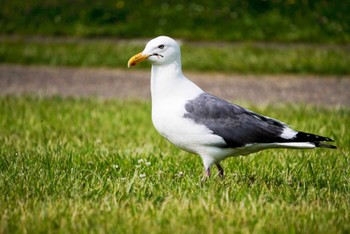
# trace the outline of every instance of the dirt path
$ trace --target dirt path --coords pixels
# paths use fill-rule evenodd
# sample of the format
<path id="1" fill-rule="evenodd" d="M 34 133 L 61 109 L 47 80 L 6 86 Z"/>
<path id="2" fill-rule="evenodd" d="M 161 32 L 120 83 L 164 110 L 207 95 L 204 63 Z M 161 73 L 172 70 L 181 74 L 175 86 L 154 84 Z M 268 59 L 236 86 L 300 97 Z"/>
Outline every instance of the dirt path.
<path id="1" fill-rule="evenodd" d="M 150 71 L 121 70 L 117 69 L 68 68 L 58 68 L 34 66 L 0 65 L 0 95 L 15 94 L 34 94 L 48 96 L 54 95 L 71 96 L 95 96 L 107 98 L 140 99 L 150 99 L 149 82 Z M 247 101 L 256 104 L 282 103 L 289 102 L 294 103 L 296 102 L 324 106 L 345 106 L 350 107 L 350 77 L 324 77 L 320 78 L 311 76 L 288 76 L 284 75 L 276 76 L 231 75 L 212 73 L 184 73 L 201 87 L 205 90 L 215 95 L 231 100 Z"/>

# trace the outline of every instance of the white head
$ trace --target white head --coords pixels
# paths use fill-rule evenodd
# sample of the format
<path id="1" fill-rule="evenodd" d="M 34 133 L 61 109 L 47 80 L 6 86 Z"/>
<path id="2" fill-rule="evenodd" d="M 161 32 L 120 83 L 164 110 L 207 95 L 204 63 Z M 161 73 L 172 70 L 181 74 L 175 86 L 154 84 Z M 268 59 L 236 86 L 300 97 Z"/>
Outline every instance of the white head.
<path id="1" fill-rule="evenodd" d="M 133 66 L 142 61 L 147 60 L 151 61 L 152 65 L 165 65 L 170 64 L 174 62 L 181 64 L 180 48 L 177 42 L 173 39 L 169 37 L 165 36 L 160 36 L 155 38 L 148 42 L 144 50 L 130 58 L 128 62 L 128 67 Z"/>

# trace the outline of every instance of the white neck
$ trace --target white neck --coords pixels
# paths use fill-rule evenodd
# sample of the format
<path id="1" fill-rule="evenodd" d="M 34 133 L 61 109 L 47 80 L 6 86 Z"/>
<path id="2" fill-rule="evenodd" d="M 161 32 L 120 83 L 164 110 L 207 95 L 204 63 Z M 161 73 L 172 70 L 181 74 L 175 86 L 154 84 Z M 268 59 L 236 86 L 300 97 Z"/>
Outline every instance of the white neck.
<path id="1" fill-rule="evenodd" d="M 175 85 L 180 81 L 178 80 L 184 79 L 184 77 L 181 68 L 181 63 L 179 63 L 175 62 L 167 65 L 157 66 L 159 65 L 152 65 L 151 82 L 151 90 L 152 100 L 153 100 L 157 97 L 162 97 L 160 96 L 168 95 L 173 92 L 176 86 L 173 85 Z"/>
<path id="2" fill-rule="evenodd" d="M 184 100 L 189 100 L 194 98 L 204 91 L 198 87 L 198 86 L 184 76 L 181 69 L 181 65 L 175 62 L 168 65 L 157 66 L 155 65 L 152 66 L 151 82 L 151 86 L 152 104 L 156 104 L 156 102 L 163 101 L 171 99 Z"/>
<path id="3" fill-rule="evenodd" d="M 152 65 L 151 84 L 151 88 L 152 104 L 153 108 L 161 103 L 170 103 L 174 101 L 178 103 L 183 102 L 186 100 L 190 100 L 196 97 L 204 91 L 195 84 L 184 76 L 182 72 L 181 65 L 181 60 L 179 59 L 171 63 L 159 65 Z"/>

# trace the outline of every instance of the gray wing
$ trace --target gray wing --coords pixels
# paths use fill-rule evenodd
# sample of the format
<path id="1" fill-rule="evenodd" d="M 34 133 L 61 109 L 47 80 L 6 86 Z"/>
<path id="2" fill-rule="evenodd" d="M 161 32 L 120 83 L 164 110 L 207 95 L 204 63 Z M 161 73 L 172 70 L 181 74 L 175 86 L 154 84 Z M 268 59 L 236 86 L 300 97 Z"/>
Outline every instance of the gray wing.
<path id="1" fill-rule="evenodd" d="M 236 105 L 230 103 L 224 100 L 209 94 L 203 93 L 195 99 L 188 102 L 185 106 L 187 113 L 183 114 L 185 118 L 189 118 L 195 121 L 196 123 L 204 125 L 209 129 L 213 131 L 213 134 L 219 135 L 225 140 L 226 144 L 224 147 L 238 147 L 253 143 L 261 143 L 284 142 L 287 140 L 280 137 L 286 125 L 274 119 L 263 116 Z"/>

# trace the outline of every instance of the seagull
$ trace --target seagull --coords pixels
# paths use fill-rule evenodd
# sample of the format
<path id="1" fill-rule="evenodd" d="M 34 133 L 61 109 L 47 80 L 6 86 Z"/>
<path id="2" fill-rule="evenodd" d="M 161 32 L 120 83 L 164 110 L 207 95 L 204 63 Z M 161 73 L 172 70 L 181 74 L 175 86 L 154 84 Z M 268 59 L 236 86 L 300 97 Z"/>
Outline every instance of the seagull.
<path id="1" fill-rule="evenodd" d="M 209 177 L 211 173 L 210 169 L 212 165 L 216 165 L 220 177 L 224 177 L 224 171 L 221 165 L 221 161 L 229 157 L 246 155 L 270 148 L 281 148 L 308 149 L 320 147 L 327 148 L 333 148 L 337 147 L 326 142 L 334 142 L 331 138 L 294 130 L 284 123 L 272 118 L 264 116 L 205 92 L 183 74 L 181 64 L 181 54 L 179 44 L 172 38 L 165 36 L 159 36 L 149 41 L 143 51 L 130 58 L 128 62 L 128 67 L 133 66 L 145 60 L 150 61 L 152 65 L 151 74 L 152 121 L 155 128 L 162 136 L 178 147 L 188 152 L 199 155 L 203 162 L 205 172 L 204 178 Z"/>

